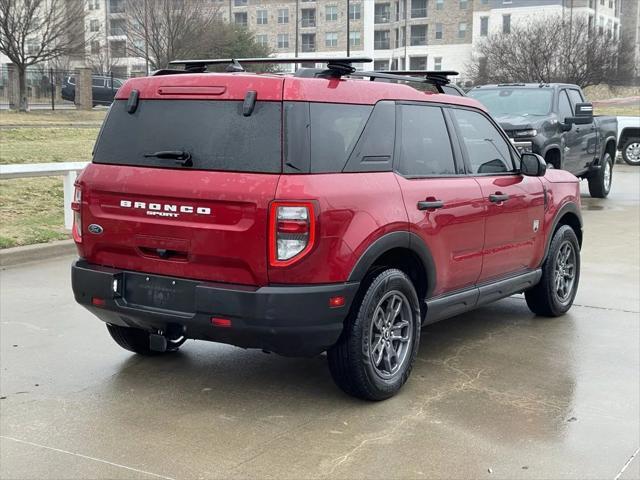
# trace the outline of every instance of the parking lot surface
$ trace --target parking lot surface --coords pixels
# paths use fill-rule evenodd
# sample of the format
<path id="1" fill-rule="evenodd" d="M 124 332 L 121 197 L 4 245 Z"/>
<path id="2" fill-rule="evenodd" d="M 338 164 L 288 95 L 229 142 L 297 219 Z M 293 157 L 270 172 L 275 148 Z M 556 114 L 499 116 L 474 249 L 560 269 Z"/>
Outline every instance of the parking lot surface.
<path id="1" fill-rule="evenodd" d="M 103 324 L 73 302 L 69 274 L 70 257 L 5 269 L 0 276 L 0 476 L 4 478 L 138 478 L 142 479 L 239 478 L 603 478 L 640 479 L 640 439 L 640 168 L 617 165 L 610 197 L 601 201 L 582 195 L 585 229 L 581 283 L 574 308 L 560 319 L 534 318 L 520 295 L 424 329 L 414 373 L 398 396 L 382 403 L 366 403 L 346 396 L 333 385 L 324 358 L 292 359 L 216 344 L 188 341 L 178 354 L 146 359 L 122 351 L 109 337 Z"/>

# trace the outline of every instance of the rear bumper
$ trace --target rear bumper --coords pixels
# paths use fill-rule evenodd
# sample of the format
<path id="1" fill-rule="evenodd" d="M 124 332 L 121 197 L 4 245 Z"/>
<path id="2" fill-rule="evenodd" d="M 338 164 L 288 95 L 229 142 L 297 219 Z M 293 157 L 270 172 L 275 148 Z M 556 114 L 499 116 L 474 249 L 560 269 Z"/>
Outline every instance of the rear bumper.
<path id="1" fill-rule="evenodd" d="M 76 301 L 88 309 L 101 320 L 111 324 L 163 331 L 180 326 L 186 337 L 225 343 L 247 348 L 261 348 L 285 355 L 298 356 L 316 355 L 336 343 L 343 329 L 343 323 L 360 284 L 356 283 L 304 286 L 268 286 L 257 288 L 238 285 L 218 284 L 152 275 L 99 266 L 79 260 L 72 264 L 72 287 Z M 344 307 L 329 308 L 329 299 L 335 296 L 345 296 Z M 167 291 L 167 282 L 174 282 L 180 291 L 180 300 L 172 299 L 173 292 Z M 225 327 L 211 325 L 211 317 L 231 320 L 231 326 Z M 100 299 L 105 303 L 98 307 L 91 302 L 94 297 Z M 140 285 L 137 292 L 130 292 L 133 284 Z M 135 294 L 138 304 L 126 300 Z M 153 289 L 154 282 L 165 286 Z M 140 298 L 147 298 L 143 305 L 139 305 Z M 180 305 L 181 312 L 175 309 L 174 305 Z M 153 287 L 147 289 L 144 281 Z M 114 292 L 114 280 L 118 288 Z"/>

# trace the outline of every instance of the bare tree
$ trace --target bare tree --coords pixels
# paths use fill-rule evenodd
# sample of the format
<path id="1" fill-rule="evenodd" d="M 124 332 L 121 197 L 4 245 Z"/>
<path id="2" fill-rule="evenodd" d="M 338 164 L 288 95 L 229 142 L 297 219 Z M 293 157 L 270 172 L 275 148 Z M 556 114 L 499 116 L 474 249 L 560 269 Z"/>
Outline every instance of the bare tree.
<path id="1" fill-rule="evenodd" d="M 112 72 L 114 67 L 118 67 L 121 63 L 120 59 L 108 54 L 109 53 L 106 45 L 99 45 L 95 50 L 92 46 L 91 52 L 87 57 L 87 64 L 95 74 L 106 75 Z"/>
<path id="2" fill-rule="evenodd" d="M 25 112 L 28 108 L 26 73 L 29 66 L 53 60 L 64 55 L 82 54 L 86 42 L 83 23 L 84 9 L 82 0 L 0 0 L 0 51 L 8 57 L 17 67 L 19 83 L 19 109 Z"/>
<path id="3" fill-rule="evenodd" d="M 469 68 L 476 83 L 515 82 L 564 82 L 577 84 L 583 87 L 600 83 L 616 75 L 618 48 L 609 33 L 595 30 L 584 15 L 574 16 L 570 19 L 560 16 L 547 17 L 512 26 L 511 32 L 492 35 L 479 45 L 475 60 Z"/>
<path id="4" fill-rule="evenodd" d="M 171 60 L 197 55 L 202 49 L 202 45 L 207 32 L 211 30 L 217 21 L 217 17 L 220 7 L 216 6 L 211 0 L 128 0 L 125 9 L 128 17 L 127 32 L 127 41 L 129 53 L 134 56 L 147 59 L 152 69 L 166 68 Z"/>

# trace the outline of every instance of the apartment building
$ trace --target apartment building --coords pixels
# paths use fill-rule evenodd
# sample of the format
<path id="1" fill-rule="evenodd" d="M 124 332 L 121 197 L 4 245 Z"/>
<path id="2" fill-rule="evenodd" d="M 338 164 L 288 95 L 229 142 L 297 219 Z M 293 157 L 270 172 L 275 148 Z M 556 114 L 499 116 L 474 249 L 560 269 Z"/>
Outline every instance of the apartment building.
<path id="1" fill-rule="evenodd" d="M 620 9 L 620 33 L 621 41 L 624 42 L 626 48 L 632 49 L 632 54 L 629 59 L 632 64 L 632 73 L 636 78 L 640 77 L 640 0 L 623 0 Z"/>

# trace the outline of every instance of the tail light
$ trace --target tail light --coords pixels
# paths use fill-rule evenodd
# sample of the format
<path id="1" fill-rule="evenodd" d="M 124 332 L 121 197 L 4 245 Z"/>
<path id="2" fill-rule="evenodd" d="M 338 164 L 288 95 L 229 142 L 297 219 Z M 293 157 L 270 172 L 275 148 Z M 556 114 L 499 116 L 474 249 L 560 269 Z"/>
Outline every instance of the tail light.
<path id="1" fill-rule="evenodd" d="M 315 240 L 315 215 L 313 203 L 304 202 L 273 202 L 270 207 L 269 224 L 269 258 L 271 266 L 287 266 L 302 259 L 312 248 Z"/>
<path id="2" fill-rule="evenodd" d="M 82 226 L 81 211 L 82 195 L 82 191 L 77 185 L 75 188 L 73 202 L 72 200 L 71 206 L 73 213 L 73 223 L 72 232 L 73 238 L 76 243 L 82 243 Z"/>

